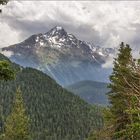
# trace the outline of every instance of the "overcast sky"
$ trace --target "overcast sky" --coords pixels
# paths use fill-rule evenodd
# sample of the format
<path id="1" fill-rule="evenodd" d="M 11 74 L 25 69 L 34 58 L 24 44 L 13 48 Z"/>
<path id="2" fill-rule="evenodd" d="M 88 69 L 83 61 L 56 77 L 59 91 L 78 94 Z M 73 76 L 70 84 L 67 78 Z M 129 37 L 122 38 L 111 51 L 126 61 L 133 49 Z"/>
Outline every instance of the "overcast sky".
<path id="1" fill-rule="evenodd" d="M 27 38 L 31 35 L 37 33 L 42 33 L 46 32 L 52 28 L 57 25 L 63 26 L 66 31 L 75 35 L 79 39 L 93 43 L 102 47 L 117 47 L 120 42 L 123 41 L 130 44 L 134 49 L 140 49 L 140 2 L 128 1 L 121 1 L 117 2 L 109 1 L 111 2 L 99 1 L 68 1 L 56 1 L 58 2 L 52 1 L 23 1 L 19 2 L 17 1 L 13 1 L 8 3 L 5 7 L 2 6 L 3 12 L 0 16 L 0 48 L 22 41 Z"/>

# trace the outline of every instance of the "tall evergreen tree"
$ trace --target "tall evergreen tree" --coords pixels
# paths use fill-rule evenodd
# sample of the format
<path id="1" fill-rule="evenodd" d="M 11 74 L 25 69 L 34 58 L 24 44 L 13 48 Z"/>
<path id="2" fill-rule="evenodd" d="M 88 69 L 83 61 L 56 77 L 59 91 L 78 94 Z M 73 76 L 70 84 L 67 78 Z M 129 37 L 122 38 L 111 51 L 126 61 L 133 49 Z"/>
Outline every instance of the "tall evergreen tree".
<path id="1" fill-rule="evenodd" d="M 30 139 L 29 130 L 29 119 L 27 115 L 26 116 L 26 111 L 24 105 L 23 100 L 20 89 L 18 88 L 16 93 L 15 98 L 14 104 L 10 115 L 7 117 L 5 127 L 5 131 L 4 135 L 3 140 L 28 140 Z"/>
<path id="2" fill-rule="evenodd" d="M 126 111 L 128 114 L 130 122 L 131 123 L 126 126 L 126 134 L 125 134 L 127 138 L 128 139 L 135 140 L 139 140 L 140 138 L 140 60 L 136 60 L 134 61 L 133 59 L 131 66 L 131 72 L 129 74 L 131 78 L 132 79 L 128 81 L 124 76 L 123 76 L 126 82 L 129 87 L 129 88 L 125 90 L 127 94 L 128 108 Z"/>
<path id="3" fill-rule="evenodd" d="M 132 60 L 131 49 L 129 46 L 130 45 L 124 45 L 124 43 L 121 43 L 118 55 L 114 62 L 114 66 L 112 75 L 110 77 L 111 85 L 110 83 L 109 87 L 111 90 L 109 94 L 109 98 L 111 105 L 111 106 L 110 110 L 114 119 L 113 123 L 112 121 L 112 126 L 114 130 L 115 138 L 121 138 L 125 139 L 124 132 L 125 134 L 126 125 L 130 123 L 130 121 L 128 115 L 125 110 L 127 110 L 128 106 L 127 98 L 127 94 L 125 90 L 125 89 L 129 88 L 128 83 L 127 85 L 126 80 L 130 81 L 130 76 L 129 74 L 131 70 L 131 64 Z M 125 76 L 125 80 L 124 78 Z"/>
<path id="4" fill-rule="evenodd" d="M 131 47 L 130 49 L 129 45 L 125 45 L 122 43 L 120 48 L 119 50 L 118 57 L 114 62 L 114 66 L 112 75 L 110 77 L 111 83 L 109 86 L 111 90 L 109 94 L 109 97 L 111 105 L 103 114 L 105 119 L 104 126 L 101 130 L 94 131 L 88 140 L 106 140 L 104 139 L 111 140 L 140 140 L 140 60 L 136 60 L 132 58 L 131 51 Z"/>

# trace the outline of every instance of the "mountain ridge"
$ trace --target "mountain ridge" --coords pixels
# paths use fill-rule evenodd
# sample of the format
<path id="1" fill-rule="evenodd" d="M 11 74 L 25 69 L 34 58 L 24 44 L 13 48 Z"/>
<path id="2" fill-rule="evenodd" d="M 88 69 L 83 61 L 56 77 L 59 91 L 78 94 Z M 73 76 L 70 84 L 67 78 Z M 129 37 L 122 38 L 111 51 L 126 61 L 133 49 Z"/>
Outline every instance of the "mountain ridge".
<path id="1" fill-rule="evenodd" d="M 106 81 L 108 76 L 109 75 L 111 70 L 109 69 L 104 69 L 102 66 L 106 61 L 109 58 L 115 53 L 115 50 L 111 48 L 103 48 L 92 45 L 84 41 L 82 41 L 78 39 L 73 35 L 68 33 L 61 27 L 56 26 L 49 31 L 45 33 L 41 33 L 30 36 L 29 38 L 18 44 L 12 45 L 8 47 L 2 48 L 2 53 L 5 54 L 9 52 L 11 55 L 9 56 L 10 60 L 19 64 L 25 67 L 31 67 L 36 68 L 46 73 L 56 80 L 59 84 L 63 85 L 67 85 L 83 80 Z"/>

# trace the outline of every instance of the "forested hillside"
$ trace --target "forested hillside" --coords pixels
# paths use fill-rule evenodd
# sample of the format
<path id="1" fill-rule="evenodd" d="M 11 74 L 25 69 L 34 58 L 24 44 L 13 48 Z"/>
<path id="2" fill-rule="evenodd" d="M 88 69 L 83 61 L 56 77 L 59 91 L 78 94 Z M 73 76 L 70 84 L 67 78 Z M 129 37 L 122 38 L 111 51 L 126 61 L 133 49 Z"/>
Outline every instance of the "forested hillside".
<path id="1" fill-rule="evenodd" d="M 30 119 L 31 133 L 33 140 L 83 140 L 87 136 L 91 129 L 99 128 L 102 127 L 103 121 L 98 107 L 93 107 L 88 104 L 77 96 L 71 93 L 64 89 L 48 76 L 40 71 L 30 68 L 23 68 L 13 63 L 13 67 L 16 69 L 17 73 L 16 79 L 13 81 L 0 81 L 0 95 L 1 115 L 3 119 L 1 119 L 1 125 L 2 129 L 4 128 L 5 120 L 11 111 L 11 108 L 13 104 L 13 100 L 16 92 L 17 87 L 21 86 L 20 87 L 23 98 L 26 108 L 27 113 Z M 5 59 L 4 55 L 0 55 L 0 60 Z"/>
<path id="2" fill-rule="evenodd" d="M 108 90 L 107 85 L 109 84 L 101 82 L 89 81 L 82 81 L 78 82 L 66 87 L 66 89 L 67 89 L 72 92 L 79 96 L 89 103 L 93 104 L 104 105 L 102 106 L 108 105 L 108 99 L 106 93 L 110 92 L 109 91 L 109 88 Z"/>

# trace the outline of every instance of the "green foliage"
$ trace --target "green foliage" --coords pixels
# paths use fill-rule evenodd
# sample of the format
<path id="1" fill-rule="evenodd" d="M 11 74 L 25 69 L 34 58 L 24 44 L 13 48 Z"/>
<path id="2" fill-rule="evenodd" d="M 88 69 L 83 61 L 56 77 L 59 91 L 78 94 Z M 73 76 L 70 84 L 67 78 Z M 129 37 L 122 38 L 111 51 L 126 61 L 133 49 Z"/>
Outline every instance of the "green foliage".
<path id="1" fill-rule="evenodd" d="M 91 135 L 89 140 L 100 140 L 104 139 L 111 140 L 140 140 L 140 88 L 140 65 L 139 60 L 133 59 L 131 53 L 131 49 L 129 45 L 125 45 L 122 43 L 119 50 L 118 57 L 115 59 L 114 64 L 113 72 L 110 78 L 111 83 L 110 83 L 109 87 L 111 90 L 109 93 L 109 99 L 111 104 L 107 110 L 105 110 L 104 114 L 103 112 L 105 121 L 104 122 L 104 127 L 100 130 L 93 131 L 92 135 Z"/>
<path id="2" fill-rule="evenodd" d="M 91 132 L 86 140 L 112 140 L 112 136 L 111 138 L 113 131 L 113 130 L 108 127 L 111 126 L 112 121 L 111 121 L 113 117 L 111 113 L 109 108 L 101 108 L 101 113 L 103 114 L 101 114 L 104 118 L 103 123 L 104 121 L 104 123 L 103 127 L 95 130 L 95 129 L 92 131 Z"/>
<path id="3" fill-rule="evenodd" d="M 3 140 L 28 140 L 30 139 L 29 132 L 29 119 L 26 114 L 26 110 L 25 109 L 23 100 L 20 89 L 17 89 L 17 91 L 15 97 L 14 102 L 11 113 L 8 116 L 6 120 L 5 127 L 5 131 L 3 136 Z"/>
<path id="4" fill-rule="evenodd" d="M 117 59 L 115 59 L 114 64 L 113 72 L 111 76 L 110 77 L 111 85 L 110 83 L 109 87 L 111 90 L 111 92 L 109 94 L 110 103 L 112 104 L 110 108 L 110 110 L 112 114 L 114 117 L 114 121 L 112 122 L 113 124 L 115 137 L 118 138 L 123 137 L 124 133 L 123 133 L 124 131 L 122 130 L 126 129 L 126 125 L 129 124 L 129 120 L 128 115 L 125 111 L 126 110 L 128 105 L 127 104 L 126 98 L 127 94 L 125 91 L 126 88 L 128 88 L 128 86 L 126 82 L 126 80 L 130 80 L 129 72 L 131 71 L 130 67 L 132 58 L 131 52 L 131 48 L 127 44 L 126 46 L 122 43 L 120 46 L 120 47 Z M 116 131 L 116 135 L 115 133 Z"/>
<path id="5" fill-rule="evenodd" d="M 80 81 L 82 82 L 78 82 L 71 85 L 65 88 L 79 96 L 85 100 L 89 103 L 93 104 L 106 106 L 108 105 L 108 101 L 106 93 L 110 91 L 109 90 L 107 87 L 108 84 L 106 83 L 91 81 Z"/>
<path id="6" fill-rule="evenodd" d="M 0 5 L 4 5 L 8 3 L 9 0 L 0 0 Z"/>
<path id="7" fill-rule="evenodd" d="M 92 106 L 85 102 L 77 96 L 71 93 L 64 89 L 48 76 L 40 71 L 30 68 L 16 68 L 19 66 L 14 65 L 15 68 L 20 70 L 18 71 L 15 81 L 0 81 L 0 102 L 3 109 L 3 115 L 5 119 L 9 115 L 14 97 L 15 90 L 19 85 L 22 92 L 22 96 L 24 100 L 27 113 L 31 120 L 31 135 L 34 140 L 84 140 L 87 136 L 91 129 L 101 128 L 103 124 L 102 117 L 98 108 Z"/>
<path id="8" fill-rule="evenodd" d="M 9 62 L 7 61 L 0 61 L 0 80 L 7 80 L 5 81 L 10 80 L 11 80 L 15 78 L 15 74 L 13 69 L 11 67 Z"/>
<path id="9" fill-rule="evenodd" d="M 140 106 L 138 104 L 139 100 L 137 100 L 136 96 L 132 95 L 130 100 L 131 104 L 130 108 L 129 108 L 126 110 L 127 114 L 128 112 L 129 118 L 131 121 L 131 123 L 126 126 L 125 135 L 127 138 L 127 139 L 134 140 L 139 140 L 140 138 L 140 108 L 139 108 Z M 140 97 L 139 98 L 140 100 Z"/>
<path id="10" fill-rule="evenodd" d="M 129 45 L 125 45 L 122 43 L 119 50 L 118 57 L 115 59 L 114 64 L 113 72 L 110 78 L 111 84 L 110 82 L 109 89 L 110 87 L 111 91 L 109 94 L 109 99 L 111 104 L 110 109 L 110 113 L 108 114 L 109 118 L 105 117 L 108 123 L 106 124 L 105 125 L 106 129 L 111 133 L 110 138 L 114 140 L 139 140 L 140 138 L 140 102 L 139 104 L 140 96 L 139 97 L 140 89 L 140 69 L 139 60 L 133 59 L 131 53 L 131 49 Z"/>

